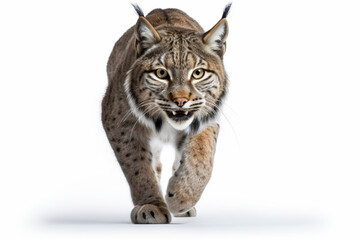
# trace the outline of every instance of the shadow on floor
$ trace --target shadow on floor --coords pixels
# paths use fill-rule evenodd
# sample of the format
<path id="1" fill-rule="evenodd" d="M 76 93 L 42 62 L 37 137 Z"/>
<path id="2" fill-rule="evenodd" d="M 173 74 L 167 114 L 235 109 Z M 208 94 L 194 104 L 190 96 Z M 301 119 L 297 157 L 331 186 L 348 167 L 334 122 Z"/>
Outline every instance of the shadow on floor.
<path id="1" fill-rule="evenodd" d="M 249 212 L 238 210 L 236 211 L 216 213 L 205 212 L 194 218 L 177 218 L 173 217 L 172 223 L 166 226 L 170 228 L 177 226 L 182 226 L 188 229 L 200 229 L 204 228 L 216 230 L 217 229 L 241 230 L 254 229 L 282 229 L 305 228 L 316 228 L 322 225 L 323 221 L 317 217 L 300 214 L 284 214 L 253 212 Z M 43 224 L 57 226 L 64 225 L 68 226 L 85 225 L 118 225 L 116 227 L 133 225 L 130 220 L 129 214 L 123 213 L 85 213 L 69 213 L 53 214 L 42 219 L 41 223 Z"/>

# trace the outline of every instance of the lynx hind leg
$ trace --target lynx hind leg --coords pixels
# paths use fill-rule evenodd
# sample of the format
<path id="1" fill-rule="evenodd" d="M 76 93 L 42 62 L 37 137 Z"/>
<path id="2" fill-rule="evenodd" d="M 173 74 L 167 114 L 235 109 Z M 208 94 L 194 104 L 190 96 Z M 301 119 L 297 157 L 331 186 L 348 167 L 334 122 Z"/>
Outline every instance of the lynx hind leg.
<path id="1" fill-rule="evenodd" d="M 200 198 L 202 193 L 210 178 L 213 165 L 213 158 L 215 151 L 216 140 L 219 129 L 218 125 L 208 127 L 201 132 L 188 138 L 185 142 L 182 155 L 179 166 L 170 179 L 169 182 L 166 194 L 166 199 L 169 209 L 175 216 L 187 214 L 188 210 L 192 214 L 197 211 L 191 211 Z"/>

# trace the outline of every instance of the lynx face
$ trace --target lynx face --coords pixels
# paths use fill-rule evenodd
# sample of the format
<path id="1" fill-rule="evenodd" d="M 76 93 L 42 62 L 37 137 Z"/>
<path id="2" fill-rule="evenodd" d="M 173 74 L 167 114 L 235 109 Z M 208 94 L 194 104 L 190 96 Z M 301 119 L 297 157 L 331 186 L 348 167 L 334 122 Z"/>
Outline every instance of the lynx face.
<path id="1" fill-rule="evenodd" d="M 155 30 L 145 18 L 140 18 L 137 25 L 137 42 L 136 46 L 138 57 L 128 73 L 125 87 L 132 110 L 142 122 L 151 125 L 159 119 L 164 119 L 177 130 L 187 130 L 195 132 L 200 126 L 216 118 L 222 98 L 226 92 L 226 76 L 223 66 L 222 59 L 225 49 L 225 41 L 227 34 L 227 25 L 226 20 L 218 23 L 215 27 L 205 34 L 179 28 L 169 28 Z"/>

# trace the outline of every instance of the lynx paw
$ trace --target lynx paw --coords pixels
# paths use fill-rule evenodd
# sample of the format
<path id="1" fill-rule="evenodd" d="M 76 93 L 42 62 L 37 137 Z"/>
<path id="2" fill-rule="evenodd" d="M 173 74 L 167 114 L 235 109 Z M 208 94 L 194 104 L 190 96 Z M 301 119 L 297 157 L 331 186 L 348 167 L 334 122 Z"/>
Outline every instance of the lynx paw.
<path id="1" fill-rule="evenodd" d="M 136 224 L 167 224 L 171 222 L 171 216 L 168 210 L 164 207 L 160 207 L 150 204 L 147 204 L 139 206 L 135 206 L 131 213 L 131 221 Z"/>
<path id="2" fill-rule="evenodd" d="M 197 199 L 195 198 L 198 198 L 191 193 L 193 192 L 187 189 L 191 189 L 188 187 L 183 187 L 184 184 L 180 184 L 179 182 L 171 181 L 170 182 L 168 188 L 168 192 L 165 198 L 166 198 L 167 205 L 170 211 L 176 216 L 180 215 L 189 211 L 193 208 L 196 203 Z"/>
<path id="3" fill-rule="evenodd" d="M 194 207 L 192 208 L 186 212 L 184 213 L 182 213 L 174 214 L 175 217 L 195 217 L 197 213 L 196 210 L 196 208 Z"/>

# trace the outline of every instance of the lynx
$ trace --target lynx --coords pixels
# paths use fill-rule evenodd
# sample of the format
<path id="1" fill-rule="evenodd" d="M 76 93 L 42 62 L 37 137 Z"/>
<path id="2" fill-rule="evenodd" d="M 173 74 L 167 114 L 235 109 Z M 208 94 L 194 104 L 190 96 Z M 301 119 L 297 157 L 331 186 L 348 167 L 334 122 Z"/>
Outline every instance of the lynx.
<path id="1" fill-rule="evenodd" d="M 140 224 L 155 223 L 162 224 L 171 222 L 171 213 L 176 217 L 191 217 L 196 216 L 195 206 L 211 176 L 216 143 L 219 130 L 218 117 L 221 105 L 227 90 L 227 79 L 223 64 L 223 56 L 225 52 L 228 29 L 227 17 L 231 4 L 225 7 L 222 18 L 206 33 L 197 22 L 179 9 L 155 9 L 145 17 L 141 9 L 136 4 L 134 7 L 139 16 L 137 23 L 132 27 L 116 42 L 107 64 L 108 86 L 102 104 L 102 120 L 105 131 L 119 163 L 129 184 L 134 207 L 131 213 L 131 222 Z M 164 143 L 174 144 L 176 150 L 173 174 L 169 181 L 165 196 L 161 193 L 160 180 L 162 166 L 159 160 L 161 150 Z"/>

